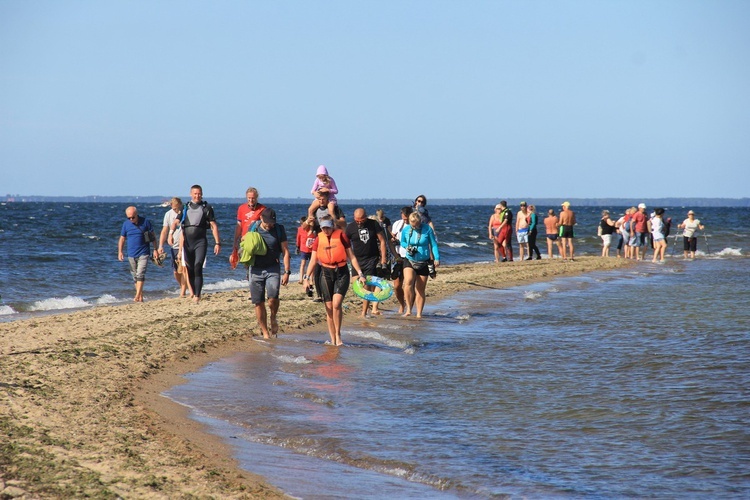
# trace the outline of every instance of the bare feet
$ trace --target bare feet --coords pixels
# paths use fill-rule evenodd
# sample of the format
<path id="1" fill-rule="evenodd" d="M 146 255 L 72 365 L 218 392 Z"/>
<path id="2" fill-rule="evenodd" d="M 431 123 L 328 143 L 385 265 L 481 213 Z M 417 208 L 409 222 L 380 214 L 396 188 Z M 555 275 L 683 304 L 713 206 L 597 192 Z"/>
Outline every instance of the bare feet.
<path id="1" fill-rule="evenodd" d="M 275 318 L 271 318 L 271 333 L 273 337 L 277 337 L 278 329 L 279 329 L 277 321 Z"/>

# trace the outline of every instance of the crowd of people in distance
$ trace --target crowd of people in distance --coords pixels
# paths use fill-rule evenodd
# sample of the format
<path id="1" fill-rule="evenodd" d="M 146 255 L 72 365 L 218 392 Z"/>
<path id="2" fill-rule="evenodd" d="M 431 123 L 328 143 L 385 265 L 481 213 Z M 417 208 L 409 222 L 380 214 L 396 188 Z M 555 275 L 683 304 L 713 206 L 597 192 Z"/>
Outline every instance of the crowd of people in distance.
<path id="1" fill-rule="evenodd" d="M 314 198 L 305 215 L 300 218 L 295 237 L 295 247 L 300 259 L 298 284 L 302 285 L 307 295 L 324 304 L 331 346 L 342 346 L 343 301 L 353 279 L 359 280 L 365 290 L 374 291 L 373 276 L 389 282 L 398 303 L 398 315 L 421 318 L 425 307 L 428 280 L 436 277 L 440 261 L 438 240 L 424 194 L 417 196 L 412 204 L 401 208 L 399 218 L 392 224 L 382 209 L 369 217 L 364 207 L 356 208 L 349 224 L 337 201 L 338 187 L 325 166 L 320 165 L 311 192 Z M 172 198 L 158 237 L 151 222 L 139 214 L 135 206 L 128 207 L 118 243 L 118 257 L 121 262 L 127 258 L 135 288 L 134 302 L 142 302 L 146 270 L 150 260 L 159 265 L 169 256 L 180 297 L 189 297 L 197 304 L 201 300 L 204 264 L 209 250 L 209 232 L 213 237 L 213 254 L 220 255 L 222 244 L 213 207 L 204 200 L 201 185 L 190 187 L 190 201 L 184 204 L 180 198 Z M 258 189 L 250 186 L 246 191 L 246 202 L 238 207 L 229 262 L 233 269 L 243 262 L 246 266 L 251 301 L 262 336 L 267 339 L 277 336 L 280 288 L 288 284 L 291 273 L 291 259 L 286 228 L 278 223 L 275 210 L 260 203 Z M 518 260 L 542 259 L 536 240 L 541 226 L 545 230 L 548 258 L 553 259 L 555 247 L 562 261 L 574 260 L 576 215 L 568 201 L 562 203 L 559 212 L 550 208 L 541 223 L 535 206 L 521 201 L 516 217 L 504 199 L 496 205 L 488 223 L 488 238 L 493 241 L 495 263 L 514 262 L 513 235 L 518 245 Z M 664 262 L 671 222 L 663 208 L 657 208 L 647 217 L 645 203 L 628 209 L 615 221 L 605 209 L 596 230 L 602 241 L 601 257 L 609 257 L 611 247 L 616 247 L 616 256 L 644 261 L 648 247 L 653 249 L 653 262 Z M 681 225 L 685 258 L 695 258 L 698 231 L 704 231 L 704 226 L 691 209 Z M 362 300 L 361 317 L 381 315 L 378 300 Z"/>

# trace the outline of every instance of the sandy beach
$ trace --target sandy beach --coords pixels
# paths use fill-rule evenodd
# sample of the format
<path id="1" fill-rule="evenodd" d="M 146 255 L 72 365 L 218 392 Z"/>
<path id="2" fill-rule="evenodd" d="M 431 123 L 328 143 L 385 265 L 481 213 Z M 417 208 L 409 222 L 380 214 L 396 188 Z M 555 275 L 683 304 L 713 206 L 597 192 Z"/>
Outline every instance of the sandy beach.
<path id="1" fill-rule="evenodd" d="M 236 467 L 229 447 L 187 417 L 187 410 L 160 395 L 163 390 L 182 382 L 182 375 L 239 350 L 250 351 L 264 348 L 251 339 L 259 333 L 246 289 L 205 295 L 200 305 L 178 298 L 149 301 L 146 285 L 146 303 L 97 308 L 0 324 L 1 391 L 0 420 L 2 443 L 0 450 L 0 497 L 40 498 L 107 497 L 142 498 L 273 498 L 285 496 L 262 479 Z M 468 264 L 440 268 L 438 277 L 427 284 L 428 304 L 459 291 L 502 288 L 564 276 L 620 268 L 634 264 L 617 258 L 582 257 L 573 262 L 543 260 L 502 264 Z M 300 285 L 294 283 L 283 289 L 279 317 L 280 335 L 293 335 L 302 329 L 318 329 L 326 339 L 323 305 L 306 298 Z M 343 328 L 355 324 L 360 302 L 351 292 L 346 298 L 347 316 Z M 394 310 L 397 305 L 392 298 L 381 308 Z"/>

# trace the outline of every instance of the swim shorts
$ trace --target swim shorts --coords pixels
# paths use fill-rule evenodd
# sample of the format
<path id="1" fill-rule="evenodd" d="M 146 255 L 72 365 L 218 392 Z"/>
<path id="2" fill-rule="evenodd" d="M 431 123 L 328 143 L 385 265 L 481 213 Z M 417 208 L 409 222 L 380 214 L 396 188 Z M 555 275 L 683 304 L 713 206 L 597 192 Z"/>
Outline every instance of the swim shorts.
<path id="1" fill-rule="evenodd" d="M 528 243 L 528 234 L 529 236 L 528 230 L 522 230 L 524 231 L 519 231 L 516 233 L 518 244 L 523 244 Z"/>
<path id="2" fill-rule="evenodd" d="M 556 241 L 558 237 L 559 236 L 555 233 L 547 233 L 546 236 L 546 238 L 552 241 Z"/>
<path id="3" fill-rule="evenodd" d="M 375 275 L 376 273 L 377 266 L 380 260 L 381 259 L 377 256 L 373 257 L 365 257 L 361 258 L 357 257 L 357 261 L 364 275 Z M 352 268 L 352 276 L 354 277 L 358 276 L 357 272 Z"/>
<path id="4" fill-rule="evenodd" d="M 345 265 L 337 268 L 333 268 L 321 267 L 321 271 L 319 291 L 324 302 L 332 302 L 334 294 L 345 296 L 349 288 L 350 280 L 348 266 Z"/>
<path id="5" fill-rule="evenodd" d="M 573 226 L 567 225 L 561 225 L 559 229 L 559 236 L 562 238 L 574 238 Z"/>

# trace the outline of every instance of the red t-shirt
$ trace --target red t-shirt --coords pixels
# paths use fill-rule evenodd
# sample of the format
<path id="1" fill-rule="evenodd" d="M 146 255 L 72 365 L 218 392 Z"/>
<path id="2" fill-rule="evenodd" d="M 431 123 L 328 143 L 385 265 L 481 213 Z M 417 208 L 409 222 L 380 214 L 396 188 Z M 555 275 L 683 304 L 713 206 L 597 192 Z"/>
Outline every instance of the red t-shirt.
<path id="1" fill-rule="evenodd" d="M 645 214 L 639 211 L 632 216 L 632 224 L 634 224 L 634 228 L 635 232 L 646 233 L 647 231 L 647 219 Z"/>
<path id="2" fill-rule="evenodd" d="M 310 230 L 311 231 L 306 230 L 302 227 L 298 227 L 297 235 L 296 240 L 296 245 L 300 252 L 306 253 L 310 253 L 312 250 L 312 246 L 316 239 L 316 235 L 314 231 Z"/>
<path id="3" fill-rule="evenodd" d="M 259 220 L 262 212 L 266 207 L 260 203 L 256 204 L 254 208 L 249 207 L 247 203 L 245 203 L 238 208 L 237 216 L 237 220 L 241 227 L 241 237 L 243 237 L 249 229 L 253 222 Z"/>

